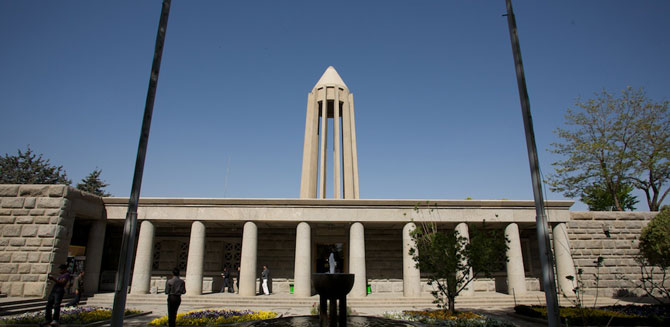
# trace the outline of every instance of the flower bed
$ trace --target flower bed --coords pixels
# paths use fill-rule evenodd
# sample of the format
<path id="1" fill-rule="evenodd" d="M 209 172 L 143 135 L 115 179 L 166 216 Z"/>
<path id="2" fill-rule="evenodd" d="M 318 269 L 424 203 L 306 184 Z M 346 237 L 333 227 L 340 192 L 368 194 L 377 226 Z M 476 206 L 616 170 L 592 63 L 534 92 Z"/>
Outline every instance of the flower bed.
<path id="1" fill-rule="evenodd" d="M 392 312 L 388 312 L 384 314 L 384 318 L 417 322 L 433 326 L 466 327 L 514 327 L 513 324 L 495 319 L 487 316 L 465 311 L 452 314 L 447 311 L 441 310 L 431 310 L 429 311 L 414 311 Z"/>
<path id="2" fill-rule="evenodd" d="M 108 308 L 84 306 L 78 307 L 65 307 L 61 309 L 60 316 L 60 324 L 83 325 L 106 320 L 111 318 L 112 311 Z M 35 325 L 44 322 L 45 320 L 44 312 L 31 312 L 18 315 L 0 318 L 0 325 L 20 325 L 24 324 L 29 325 Z M 126 310 L 125 315 L 137 314 L 143 312 L 138 310 Z"/>
<path id="3" fill-rule="evenodd" d="M 561 321 L 565 324 L 566 320 L 570 325 L 601 325 L 634 326 L 642 325 L 653 326 L 665 326 L 670 325 L 670 310 L 668 307 L 647 305 L 647 306 L 634 305 L 618 306 L 613 306 L 598 308 L 584 308 L 564 307 L 560 308 Z M 516 313 L 522 315 L 535 318 L 546 319 L 547 308 L 543 306 L 529 306 L 521 305 L 514 308 Z"/>
<path id="4" fill-rule="evenodd" d="M 277 313 L 269 311 L 255 311 L 245 310 L 241 311 L 226 309 L 200 309 L 178 314 L 176 320 L 176 324 L 182 326 L 200 326 L 217 325 L 230 324 L 249 321 L 270 319 L 276 317 Z M 155 319 L 148 324 L 152 326 L 163 326 L 168 324 L 168 316 L 163 316 L 163 317 Z"/>

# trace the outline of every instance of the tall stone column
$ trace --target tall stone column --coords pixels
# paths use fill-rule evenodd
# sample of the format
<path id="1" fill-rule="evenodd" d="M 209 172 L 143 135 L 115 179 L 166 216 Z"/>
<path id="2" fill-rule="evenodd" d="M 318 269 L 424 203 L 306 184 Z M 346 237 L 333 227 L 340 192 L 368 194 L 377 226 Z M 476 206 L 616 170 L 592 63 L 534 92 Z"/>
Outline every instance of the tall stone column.
<path id="1" fill-rule="evenodd" d="M 366 263 L 365 262 L 365 245 L 364 226 L 359 222 L 355 222 L 350 226 L 349 267 L 349 272 L 355 275 L 353 288 L 349 294 L 353 297 L 365 297 L 367 293 Z"/>
<path id="2" fill-rule="evenodd" d="M 141 224 L 140 229 L 133 273 L 131 289 L 131 294 L 147 294 L 150 290 L 151 276 L 152 270 L 153 250 L 155 230 L 153 223 L 145 219 Z"/>
<path id="3" fill-rule="evenodd" d="M 341 198 L 341 168 L 342 160 L 340 156 L 340 142 L 341 134 L 340 123 L 339 88 L 340 87 L 336 86 L 333 88 L 334 92 L 333 111 L 334 115 L 333 122 L 333 141 L 334 147 L 333 164 L 334 186 L 334 191 L 333 196 L 336 200 Z"/>
<path id="4" fill-rule="evenodd" d="M 257 252 L 257 227 L 255 223 L 251 222 L 245 222 L 243 230 L 242 247 L 241 252 L 240 277 L 239 294 L 242 296 L 256 296 L 256 284 Z"/>
<path id="5" fill-rule="evenodd" d="M 99 283 L 105 235 L 106 225 L 106 220 L 98 220 L 92 224 L 89 230 L 88 240 L 86 248 L 85 275 L 84 278 L 84 289 L 88 294 L 92 294 L 98 292 Z"/>
<path id="6" fill-rule="evenodd" d="M 419 297 L 421 292 L 420 277 L 420 271 L 415 262 L 412 255 L 409 254 L 410 249 L 414 248 L 418 252 L 415 241 L 411 238 L 411 233 L 417 226 L 413 223 L 407 223 L 403 229 L 403 293 L 405 297 Z"/>
<path id="7" fill-rule="evenodd" d="M 553 237 L 554 251 L 556 259 L 557 275 L 559 290 L 562 293 L 568 296 L 575 296 L 573 289 L 575 286 L 572 281 L 569 280 L 565 277 L 570 276 L 576 277 L 576 273 L 574 263 L 572 259 L 567 230 L 567 227 L 565 223 L 559 223 L 553 226 Z"/>
<path id="8" fill-rule="evenodd" d="M 328 111 L 327 90 L 325 86 L 322 95 L 321 119 L 320 138 L 320 158 L 319 175 L 320 173 L 319 182 L 319 198 L 324 199 L 326 198 L 326 170 L 327 148 L 327 125 Z"/>
<path id="9" fill-rule="evenodd" d="M 296 242 L 295 253 L 294 276 L 294 295 L 302 297 L 307 297 L 311 296 L 311 229 L 309 224 L 305 222 L 300 222 L 296 229 Z"/>
<path id="10" fill-rule="evenodd" d="M 508 249 L 506 254 L 508 259 L 506 265 L 508 294 L 513 295 L 518 295 L 526 293 L 525 275 L 520 238 L 518 226 L 516 223 L 509 223 L 504 230 L 505 236 L 508 240 Z"/>
<path id="11" fill-rule="evenodd" d="M 206 237 L 205 226 L 201 221 L 194 221 L 192 224 L 190 238 L 187 263 L 185 284 L 187 293 L 187 295 L 202 295 L 202 286 Z"/>
<path id="12" fill-rule="evenodd" d="M 456 227 L 455 229 L 458 233 L 461 236 L 465 238 L 469 241 L 469 229 L 467 224 L 465 223 L 459 223 Z M 467 296 L 474 295 L 474 281 L 472 281 L 463 289 L 464 290 L 460 293 Z M 468 273 L 470 275 L 468 276 L 472 276 L 473 273 L 471 268 Z"/>

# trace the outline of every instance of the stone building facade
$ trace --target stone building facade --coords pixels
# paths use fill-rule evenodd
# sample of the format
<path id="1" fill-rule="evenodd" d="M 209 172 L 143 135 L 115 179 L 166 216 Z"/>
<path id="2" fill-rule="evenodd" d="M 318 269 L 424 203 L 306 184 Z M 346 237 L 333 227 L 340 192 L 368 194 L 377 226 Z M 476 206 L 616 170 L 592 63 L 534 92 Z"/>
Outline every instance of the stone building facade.
<path id="1" fill-rule="evenodd" d="M 489 227 L 505 229 L 515 225 L 518 229 L 524 285 L 527 290 L 540 290 L 539 266 L 534 225 L 534 207 L 532 201 L 431 201 L 432 213 L 415 211 L 415 200 L 249 199 L 141 199 L 139 211 L 140 227 L 131 291 L 138 293 L 160 292 L 172 267 L 179 267 L 186 271 L 186 276 L 200 293 L 218 291 L 221 285 L 220 272 L 224 267 L 233 268 L 250 260 L 257 264 L 255 269 L 249 270 L 251 294 L 257 291 L 256 282 L 263 264 L 270 266 L 275 280 L 275 293 L 289 293 L 289 284 L 294 284 L 297 297 L 296 275 L 300 264 L 311 273 L 323 269 L 321 247 L 339 247 L 341 271 L 351 271 L 352 254 L 362 256 L 366 283 L 374 293 L 396 293 L 402 297 L 410 289 L 419 291 L 406 296 L 417 296 L 430 290 L 418 273 L 407 270 L 406 226 L 424 221 L 436 222 L 445 229 L 462 228 L 462 223 L 480 223 L 485 219 Z M 101 198 L 61 185 L 0 185 L 0 292 L 13 296 L 44 297 L 48 289 L 47 276 L 57 271 L 57 265 L 66 262 L 68 246 L 85 246 L 87 276 L 84 287 L 89 291 L 112 291 L 120 246 L 122 226 L 128 198 Z M 576 267 L 584 269 L 583 277 L 589 292 L 595 293 L 593 275 L 598 255 L 605 259 L 600 272 L 600 294 L 610 296 L 632 287 L 622 277 L 632 280 L 639 278 L 639 269 L 633 259 L 638 254 L 637 239 L 641 228 L 656 214 L 647 212 L 570 212 L 571 201 L 548 202 L 549 218 L 554 235 L 564 227 L 567 232 L 572 259 Z M 488 279 L 478 279 L 470 292 L 509 292 L 509 270 Z M 299 259 L 306 246 L 311 254 L 302 263 Z M 254 246 L 256 251 L 245 256 L 245 249 Z M 355 226 L 362 227 L 362 233 L 356 235 Z M 366 296 L 363 288 L 359 295 Z"/>
<path id="2" fill-rule="evenodd" d="M 479 279 L 465 292 L 501 292 L 521 294 L 529 290 L 540 290 L 540 269 L 535 226 L 535 207 L 533 201 L 487 200 L 378 200 L 360 199 L 353 95 L 334 69 L 329 67 L 308 96 L 300 194 L 298 199 L 219 199 L 141 198 L 138 211 L 139 226 L 130 293 L 155 293 L 161 291 L 173 267 L 185 271 L 187 294 L 196 295 L 220 290 L 222 269 L 227 268 L 240 278 L 239 293 L 248 297 L 256 294 L 261 267 L 267 264 L 272 272 L 275 292 L 302 297 L 311 295 L 311 273 L 328 271 L 326 260 L 331 252 L 336 258 L 336 271 L 354 273 L 355 281 L 350 296 L 363 297 L 368 293 L 395 293 L 399 296 L 416 297 L 431 291 L 409 254 L 412 243 L 410 232 L 417 224 L 429 222 L 444 230 L 458 230 L 461 235 L 468 237 L 468 224 L 481 224 L 503 230 L 510 241 L 506 268 L 488 279 Z M 86 292 L 113 291 L 119 258 L 128 198 L 101 198 L 61 185 L 0 185 L 0 292 L 14 296 L 44 297 L 48 290 L 47 277 L 77 249 L 84 249 L 85 287 Z M 631 286 L 621 280 L 620 275 L 632 280 L 640 278 L 633 259 L 637 252 L 637 235 L 655 213 L 569 212 L 572 201 L 548 201 L 546 205 L 556 259 L 558 283 L 563 292 L 571 294 L 573 286 L 566 277 L 582 267 L 589 292 L 594 292 L 594 262 L 600 256 L 604 257 L 600 286 L 607 290 L 600 294 L 610 295 Z M 326 171 L 332 171 L 332 199 L 326 199 Z M 418 202 L 430 204 L 430 209 L 415 210 Z M 332 169 L 327 168 L 328 158 L 332 158 Z M 332 141 L 332 154 L 327 150 Z M 335 127 L 329 134 L 328 125 Z"/>

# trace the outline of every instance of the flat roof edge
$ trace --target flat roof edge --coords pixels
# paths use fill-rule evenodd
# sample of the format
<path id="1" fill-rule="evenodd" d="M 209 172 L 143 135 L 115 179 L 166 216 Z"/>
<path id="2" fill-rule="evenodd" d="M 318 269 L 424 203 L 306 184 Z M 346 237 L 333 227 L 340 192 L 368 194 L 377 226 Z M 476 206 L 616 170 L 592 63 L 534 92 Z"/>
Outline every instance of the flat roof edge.
<path id="1" fill-rule="evenodd" d="M 139 204 L 145 206 L 224 206 L 229 205 L 233 206 L 240 205 L 281 206 L 321 206 L 336 207 L 341 206 L 345 207 L 358 206 L 389 206 L 414 207 L 418 205 L 422 207 L 432 207 L 445 208 L 449 207 L 468 208 L 489 208 L 512 207 L 534 207 L 535 203 L 531 200 L 430 200 L 408 199 L 312 199 L 286 198 L 170 198 L 146 197 L 140 199 Z M 568 210 L 573 205 L 575 201 L 559 200 L 557 201 L 546 201 L 546 207 L 551 209 Z M 102 199 L 105 205 L 127 205 L 130 198 L 118 197 L 107 197 Z"/>

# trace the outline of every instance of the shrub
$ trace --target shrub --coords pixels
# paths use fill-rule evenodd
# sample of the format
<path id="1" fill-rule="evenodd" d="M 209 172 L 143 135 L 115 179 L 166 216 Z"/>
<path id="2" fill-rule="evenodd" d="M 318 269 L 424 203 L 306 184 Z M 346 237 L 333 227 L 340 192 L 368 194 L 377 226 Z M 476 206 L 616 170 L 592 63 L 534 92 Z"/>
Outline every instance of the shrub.
<path id="1" fill-rule="evenodd" d="M 666 314 L 659 306 L 611 306 L 598 309 L 590 308 L 568 308 L 564 307 L 560 308 L 561 321 L 570 325 L 599 325 L 636 326 L 642 325 L 653 326 L 666 326 L 669 321 L 661 317 Z M 539 318 L 546 319 L 546 307 L 542 306 L 529 306 L 521 305 L 515 307 L 515 313 L 535 318 Z"/>
<path id="2" fill-rule="evenodd" d="M 657 214 L 641 232 L 639 248 L 642 256 L 645 258 L 650 265 L 658 266 L 662 268 L 666 268 L 670 266 L 670 207 L 664 206 L 662 210 Z"/>

